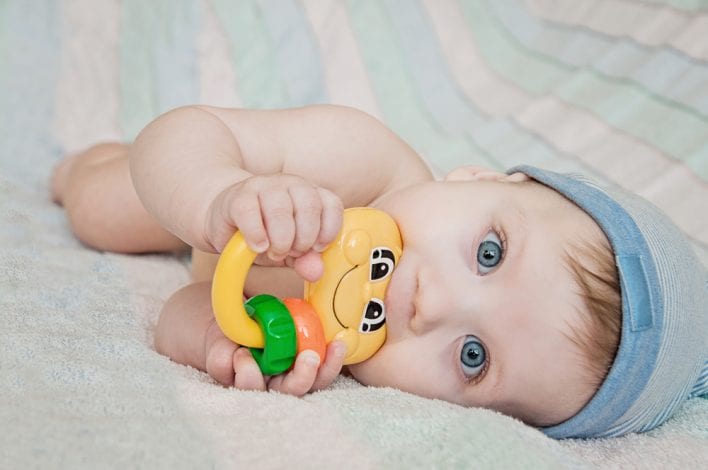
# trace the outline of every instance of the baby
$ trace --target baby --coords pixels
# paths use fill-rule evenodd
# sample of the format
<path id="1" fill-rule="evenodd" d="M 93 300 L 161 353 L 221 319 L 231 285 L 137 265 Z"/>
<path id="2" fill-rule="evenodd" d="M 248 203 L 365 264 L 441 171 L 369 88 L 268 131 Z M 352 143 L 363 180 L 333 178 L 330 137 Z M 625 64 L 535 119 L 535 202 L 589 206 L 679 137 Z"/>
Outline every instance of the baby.
<path id="1" fill-rule="evenodd" d="M 289 373 L 264 378 L 248 349 L 231 342 L 218 328 L 211 308 L 210 283 L 217 255 L 237 229 L 242 232 L 249 246 L 259 254 L 245 284 L 245 294 L 302 297 L 302 278 L 313 281 L 322 275 L 321 251 L 337 236 L 345 207 L 371 206 L 389 213 L 400 228 L 404 249 L 386 292 L 387 340 L 372 358 L 347 369 L 361 383 L 398 389 L 467 406 L 489 407 L 520 419 L 557 438 L 609 436 L 650 429 L 664 421 L 688 396 L 706 393 L 707 273 L 673 225 L 651 205 L 635 196 L 601 188 L 580 177 L 524 166 L 502 173 L 475 167 L 459 167 L 437 182 L 416 152 L 377 120 L 350 107 L 316 106 L 287 110 L 261 111 L 192 106 L 171 111 L 149 124 L 132 145 L 101 144 L 58 164 L 52 179 L 54 200 L 65 207 L 73 231 L 84 243 L 98 249 L 132 253 L 192 249 L 192 283 L 173 294 L 163 307 L 155 333 L 155 349 L 177 362 L 207 371 L 218 383 L 243 389 L 270 390 L 299 395 L 328 386 L 342 370 L 345 344 L 330 343 L 323 363 L 313 351 L 301 352 Z"/>

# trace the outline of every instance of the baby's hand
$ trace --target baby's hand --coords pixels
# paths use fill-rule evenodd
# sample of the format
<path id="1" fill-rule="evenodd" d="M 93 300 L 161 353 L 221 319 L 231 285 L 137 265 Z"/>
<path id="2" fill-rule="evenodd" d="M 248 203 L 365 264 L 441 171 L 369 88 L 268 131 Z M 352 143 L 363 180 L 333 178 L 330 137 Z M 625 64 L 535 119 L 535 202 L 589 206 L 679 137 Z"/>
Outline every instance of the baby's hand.
<path id="1" fill-rule="evenodd" d="M 259 253 L 264 253 L 271 264 L 292 265 L 293 258 L 298 258 L 312 250 L 320 252 L 335 238 L 341 228 L 343 207 L 339 197 L 324 188 L 318 187 L 298 176 L 283 174 L 252 176 L 228 188 L 219 194 L 210 206 L 206 229 L 206 238 L 217 251 L 221 252 L 235 231 L 241 231 L 249 247 Z M 266 261 L 260 256 L 260 262 Z"/>
<path id="2" fill-rule="evenodd" d="M 332 383 L 342 369 L 346 347 L 343 342 L 335 341 L 327 346 L 327 354 L 324 362 L 320 365 L 319 356 L 314 351 L 308 350 L 298 354 L 292 369 L 282 374 L 269 377 L 262 374 L 248 348 L 239 346 L 223 338 L 223 340 L 215 342 L 207 355 L 207 372 L 218 382 L 226 386 L 231 386 L 243 390 L 258 390 L 263 391 L 270 390 L 297 396 L 325 388 Z"/>
<path id="3" fill-rule="evenodd" d="M 298 396 L 328 387 L 341 371 L 346 353 L 346 345 L 340 341 L 334 341 L 327 346 L 326 357 L 323 363 L 319 365 L 319 356 L 312 349 L 299 353 L 291 370 L 276 376 L 264 376 L 260 370 L 249 349 L 236 344 L 224 336 L 215 320 L 208 328 L 205 338 L 205 369 L 209 375 L 222 385 L 229 386 L 244 390 L 271 390 Z"/>
<path id="4" fill-rule="evenodd" d="M 308 350 L 298 354 L 293 368 L 286 373 L 271 377 L 267 385 L 269 390 L 300 396 L 306 393 L 323 389 L 327 387 L 334 381 L 341 371 L 346 353 L 346 345 L 339 341 L 334 341 L 328 345 L 324 362 L 319 365 L 319 356 L 314 351 Z"/>

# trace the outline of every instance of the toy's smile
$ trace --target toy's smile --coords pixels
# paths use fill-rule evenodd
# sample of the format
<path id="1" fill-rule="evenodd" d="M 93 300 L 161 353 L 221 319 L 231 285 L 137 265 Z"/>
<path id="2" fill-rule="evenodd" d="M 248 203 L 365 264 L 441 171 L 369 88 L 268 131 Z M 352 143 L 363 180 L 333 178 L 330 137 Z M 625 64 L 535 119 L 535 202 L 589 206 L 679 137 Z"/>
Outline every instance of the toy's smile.
<path id="1" fill-rule="evenodd" d="M 327 342 L 338 340 L 344 342 L 348 349 L 343 364 L 349 364 L 366 360 L 384 343 L 386 334 L 384 295 L 391 273 L 402 250 L 400 235 L 394 220 L 384 212 L 369 208 L 346 208 L 339 236 L 322 254 L 322 260 L 325 267 L 324 274 L 318 281 L 305 284 L 305 297 L 317 312 L 323 325 Z"/>
<path id="2" fill-rule="evenodd" d="M 339 317 L 336 306 L 337 293 L 341 285 L 350 273 L 361 265 L 355 265 L 343 274 L 334 290 L 332 298 L 332 309 L 334 317 L 342 328 L 345 329 L 349 327 L 349 325 L 345 325 Z"/>

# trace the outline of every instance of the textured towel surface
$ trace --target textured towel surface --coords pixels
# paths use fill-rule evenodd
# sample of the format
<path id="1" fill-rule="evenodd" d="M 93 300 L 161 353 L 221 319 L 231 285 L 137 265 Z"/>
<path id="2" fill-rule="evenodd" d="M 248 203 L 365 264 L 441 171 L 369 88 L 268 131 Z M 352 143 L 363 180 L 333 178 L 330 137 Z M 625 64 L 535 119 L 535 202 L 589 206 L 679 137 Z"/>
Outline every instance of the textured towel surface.
<path id="1" fill-rule="evenodd" d="M 101 140 L 130 140 L 152 117 L 177 105 L 198 102 L 226 106 L 281 107 L 327 102 L 357 106 L 381 118 L 423 155 L 439 174 L 463 163 L 485 164 L 501 169 L 522 163 L 585 173 L 643 194 L 669 213 L 692 242 L 705 264 L 708 260 L 708 9 L 704 2 L 631 0 L 558 2 L 547 0 L 293 1 L 83 0 L 61 1 L 0 1 L 0 423 L 0 468 L 205 468 L 214 467 L 375 468 L 548 467 L 708 468 L 708 399 L 691 399 L 664 425 L 648 433 L 615 439 L 555 441 L 515 420 L 487 410 L 463 408 L 386 389 L 365 388 L 343 377 L 327 390 L 299 399 L 283 395 L 235 391 L 214 385 L 205 374 L 170 362 L 152 350 L 152 333 L 161 303 L 189 278 L 185 260 L 162 256 L 128 256 L 91 251 L 72 238 L 63 212 L 48 201 L 47 177 L 59 157 Z"/>

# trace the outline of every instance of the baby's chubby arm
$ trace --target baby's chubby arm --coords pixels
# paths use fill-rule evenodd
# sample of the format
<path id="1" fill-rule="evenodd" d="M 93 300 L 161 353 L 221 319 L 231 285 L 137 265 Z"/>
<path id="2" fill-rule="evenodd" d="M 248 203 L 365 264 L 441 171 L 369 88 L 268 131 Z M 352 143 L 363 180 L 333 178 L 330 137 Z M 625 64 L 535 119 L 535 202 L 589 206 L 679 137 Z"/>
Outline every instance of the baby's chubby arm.
<path id="1" fill-rule="evenodd" d="M 241 231 L 250 247 L 259 252 L 266 251 L 271 263 L 292 260 L 296 271 L 310 281 L 321 276 L 321 261 L 315 253 L 331 241 L 340 230 L 343 207 L 367 205 L 387 192 L 432 176 L 414 151 L 374 118 L 353 109 L 334 106 L 320 106 L 278 111 L 254 111 L 193 106 L 177 109 L 159 117 L 142 131 L 131 148 L 130 163 L 134 186 L 144 206 L 167 229 L 200 251 L 219 253 L 236 230 Z M 176 294 L 172 307 L 163 309 L 156 333 L 156 343 L 161 351 L 180 363 L 189 364 L 207 371 L 220 382 L 250 389 L 270 389 L 297 395 L 326 386 L 335 378 L 341 368 L 344 352 L 338 343 L 330 344 L 325 361 L 317 367 L 299 355 L 293 370 L 270 379 L 262 376 L 247 350 L 231 343 L 219 332 L 214 332 L 223 348 L 205 347 L 198 330 L 207 335 L 212 320 L 210 304 L 196 309 L 192 305 L 209 301 L 202 285 L 196 284 L 183 289 L 193 302 L 183 300 L 181 291 Z M 210 364 L 227 364 L 225 375 L 210 368 Z M 197 315 L 193 312 L 205 312 L 208 316 Z"/>
<path id="2" fill-rule="evenodd" d="M 321 248 L 334 238 L 339 229 L 342 207 L 367 205 L 390 190 L 430 177 L 429 171 L 414 151 L 378 121 L 365 113 L 341 106 L 313 106 L 295 109 L 266 111 L 190 106 L 171 111 L 159 117 L 143 130 L 132 147 L 130 163 L 134 185 L 143 204 L 163 226 L 194 247 L 206 252 L 219 252 L 237 228 L 241 230 L 250 246 L 259 253 L 267 249 L 270 259 L 281 260 L 288 255 L 297 257 L 312 247 Z"/>

